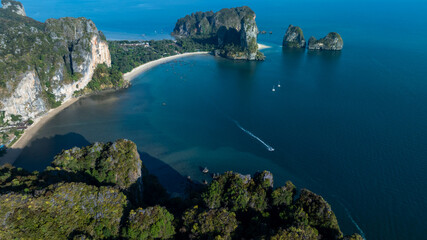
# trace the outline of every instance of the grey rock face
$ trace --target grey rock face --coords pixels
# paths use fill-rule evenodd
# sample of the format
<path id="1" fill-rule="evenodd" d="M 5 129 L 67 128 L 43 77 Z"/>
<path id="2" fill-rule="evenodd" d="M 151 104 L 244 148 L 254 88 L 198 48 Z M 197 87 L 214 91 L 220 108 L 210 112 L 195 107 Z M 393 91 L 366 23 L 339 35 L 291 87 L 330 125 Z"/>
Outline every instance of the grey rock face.
<path id="1" fill-rule="evenodd" d="M 36 69 L 28 63 L 28 70 L 22 73 L 17 73 L 15 78 L 10 77 L 6 78 L 6 88 L 1 89 L 5 94 L 0 95 L 0 111 L 5 112 L 7 118 L 11 115 L 21 115 L 23 120 L 36 118 L 48 111 L 50 107 L 45 92 L 49 92 L 54 100 L 63 102 L 73 97 L 74 92 L 83 88 L 89 83 L 92 77 L 94 70 L 98 64 L 104 63 L 111 66 L 111 59 L 107 43 L 92 21 L 82 18 L 62 18 L 60 19 L 48 19 L 45 24 L 37 22 L 36 26 L 40 25 L 44 30 L 43 32 L 33 27 L 29 27 L 24 25 L 17 27 L 10 25 L 7 26 L 7 37 L 13 40 L 15 36 L 33 36 L 36 40 L 31 47 L 35 49 L 40 48 L 50 49 L 48 54 L 54 61 L 46 61 L 45 67 Z M 14 43 L 10 40 L 4 41 L 2 36 L 0 36 L 0 53 L 12 47 L 6 43 Z M 19 58 L 24 54 L 32 54 L 32 52 L 24 52 L 21 54 L 15 54 L 15 58 Z M 73 74 L 77 77 L 73 80 L 69 79 L 69 73 Z M 45 87 L 47 81 L 49 84 L 50 88 Z"/>
<path id="2" fill-rule="evenodd" d="M 17 14 L 22 16 L 26 16 L 25 10 L 23 5 L 20 2 L 11 0 L 3 0 L 1 1 L 3 8 L 3 9 L 7 9 Z"/>
<path id="3" fill-rule="evenodd" d="M 309 50 L 334 50 L 338 51 L 343 49 L 343 41 L 341 37 L 338 33 L 332 32 L 327 35 L 327 36 L 323 38 L 318 40 L 314 37 L 313 36 L 309 39 L 308 46 Z"/>
<path id="4" fill-rule="evenodd" d="M 41 112 L 47 111 L 47 107 L 45 102 L 43 101 L 42 90 L 42 86 L 38 77 L 35 71 L 29 71 L 22 75 L 22 76 L 17 77 L 21 79 L 16 89 L 11 96 L 2 102 L 4 107 L 1 109 L 7 113 L 12 113 L 16 115 L 20 115 L 26 118 L 30 118 L 34 119 L 38 117 Z"/>
<path id="5" fill-rule="evenodd" d="M 257 40 L 258 30 L 255 19 L 256 17 L 255 13 L 248 7 L 244 6 L 245 7 L 229 8 L 231 9 L 226 8 L 215 13 L 211 11 L 207 12 L 197 12 L 180 19 L 177 22 L 173 34 L 178 37 L 195 37 L 207 39 L 213 39 L 219 49 L 215 54 L 232 59 L 251 60 L 260 60 L 263 56 L 258 50 Z"/>
<path id="6" fill-rule="evenodd" d="M 52 39 L 56 40 L 56 51 L 63 51 L 67 53 L 64 56 L 64 68 L 67 69 L 73 73 L 80 73 L 82 77 L 76 83 L 68 84 L 63 83 L 62 73 L 58 73 L 53 80 L 53 92 L 58 99 L 65 101 L 71 98 L 74 92 L 83 88 L 90 82 L 94 70 L 98 64 L 104 63 L 108 66 L 111 66 L 111 59 L 107 42 L 101 39 L 101 35 L 93 22 L 85 18 L 67 18 L 53 19 L 48 19 L 46 22 L 46 28 Z"/>
<path id="7" fill-rule="evenodd" d="M 255 20 L 255 15 L 253 16 L 248 16 L 243 19 L 241 25 L 242 25 L 241 30 L 241 46 L 248 51 L 248 60 L 255 60 L 256 58 L 257 53 L 258 49 L 257 39 L 258 29 Z"/>
<path id="8" fill-rule="evenodd" d="M 283 47 L 290 48 L 305 48 L 306 46 L 306 41 L 304 37 L 303 32 L 301 28 L 297 26 L 289 25 L 283 40 Z"/>

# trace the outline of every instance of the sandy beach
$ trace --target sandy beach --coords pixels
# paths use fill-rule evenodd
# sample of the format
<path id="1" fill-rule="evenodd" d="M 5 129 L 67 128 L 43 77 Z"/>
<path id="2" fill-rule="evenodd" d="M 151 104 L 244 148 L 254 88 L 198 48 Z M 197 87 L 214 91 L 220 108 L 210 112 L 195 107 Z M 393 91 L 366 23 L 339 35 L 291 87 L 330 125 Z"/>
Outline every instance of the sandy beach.
<path id="1" fill-rule="evenodd" d="M 79 100 L 79 98 L 72 98 L 67 101 L 60 106 L 56 108 L 51 110 L 42 116 L 34 120 L 34 123 L 28 128 L 24 132 L 20 138 L 11 146 L 10 146 L 6 155 L 0 158 L 0 165 L 6 163 L 12 163 L 18 158 L 21 153 L 23 149 L 32 139 L 41 127 L 53 117 L 60 112 Z M 196 52 L 192 53 L 185 53 L 163 58 L 153 61 L 149 62 L 137 67 L 128 73 L 124 74 L 124 79 L 130 81 L 132 80 L 142 73 L 148 70 L 161 64 L 181 58 L 191 56 L 208 54 L 208 52 Z"/>
<path id="2" fill-rule="evenodd" d="M 167 57 L 146 63 L 135 68 L 130 72 L 124 74 L 124 79 L 128 81 L 131 81 L 144 72 L 152 68 L 161 64 L 169 62 L 180 58 L 197 55 L 205 55 L 210 53 L 208 52 L 194 52 L 192 53 L 185 53 Z"/>
<path id="3" fill-rule="evenodd" d="M 20 149 L 24 148 L 41 127 L 48 121 L 57 114 L 69 106 L 76 102 L 79 98 L 71 98 L 60 106 L 54 109 L 49 110 L 46 114 L 36 119 L 32 125 L 24 131 L 23 135 L 19 138 L 19 140 L 12 145 L 11 148 L 16 149 Z"/>
<path id="4" fill-rule="evenodd" d="M 31 140 L 42 126 L 57 114 L 71 105 L 76 102 L 80 98 L 72 98 L 67 101 L 60 106 L 47 112 L 47 113 L 40 117 L 35 119 L 33 124 L 25 130 L 21 137 L 8 149 L 7 154 L 3 156 L 0 160 L 0 165 L 6 163 L 13 163 L 19 156 L 23 149 Z"/>
<path id="5" fill-rule="evenodd" d="M 258 50 L 261 50 L 271 48 L 271 46 L 266 45 L 258 43 Z"/>
<path id="6" fill-rule="evenodd" d="M 12 163 L 18 158 L 23 149 L 31 140 L 42 126 L 58 113 L 65 109 L 69 106 L 76 102 L 80 98 L 72 98 L 64 103 L 60 106 L 54 109 L 52 109 L 44 115 L 34 120 L 34 123 L 30 127 L 25 130 L 23 134 L 18 141 L 13 144 L 9 149 L 7 154 L 0 159 L 0 164 L 7 163 L 7 162 Z M 135 68 L 130 72 L 124 74 L 124 80 L 131 81 L 144 72 L 161 64 L 169 62 L 180 58 L 198 55 L 205 55 L 210 53 L 208 52 L 194 52 L 192 53 L 185 53 L 167 57 L 163 58 L 143 64 Z M 270 48 L 270 46 L 258 44 L 259 50 Z"/>

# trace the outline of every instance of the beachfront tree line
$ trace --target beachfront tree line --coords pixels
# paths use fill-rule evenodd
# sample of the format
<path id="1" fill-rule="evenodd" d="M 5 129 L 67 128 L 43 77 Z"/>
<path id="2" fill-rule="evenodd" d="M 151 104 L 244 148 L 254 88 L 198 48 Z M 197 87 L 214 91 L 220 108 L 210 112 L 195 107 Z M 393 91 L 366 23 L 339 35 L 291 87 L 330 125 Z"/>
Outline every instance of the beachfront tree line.
<path id="1" fill-rule="evenodd" d="M 165 57 L 176 55 L 181 53 L 203 51 L 211 51 L 214 49 L 214 45 L 207 42 L 200 42 L 187 38 L 183 38 L 176 41 L 170 40 L 133 41 L 109 41 L 109 47 L 111 55 L 112 64 L 112 68 L 124 73 L 130 72 L 134 68 L 145 63 Z"/>

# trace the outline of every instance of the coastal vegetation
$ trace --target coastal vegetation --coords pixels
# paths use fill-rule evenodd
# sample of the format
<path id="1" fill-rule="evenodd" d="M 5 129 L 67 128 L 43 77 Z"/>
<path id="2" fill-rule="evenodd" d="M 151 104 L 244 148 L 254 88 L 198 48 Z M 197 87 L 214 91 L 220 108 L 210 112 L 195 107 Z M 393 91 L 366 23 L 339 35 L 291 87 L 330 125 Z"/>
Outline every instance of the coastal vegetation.
<path id="1" fill-rule="evenodd" d="M 93 76 L 91 80 L 84 89 L 74 92 L 75 97 L 105 90 L 120 89 L 128 87 L 130 83 L 124 80 L 122 72 L 113 67 L 109 67 L 105 64 L 99 64 L 96 68 L 94 72 Z"/>
<path id="2" fill-rule="evenodd" d="M 197 39 L 190 39 L 183 38 L 176 41 L 170 40 L 133 41 L 109 41 L 109 45 L 112 61 L 112 68 L 123 73 L 129 72 L 136 67 L 145 63 L 156 60 L 161 58 L 175 55 L 188 52 L 211 51 L 214 49 L 214 45 L 203 42 L 198 42 Z"/>
<path id="3" fill-rule="evenodd" d="M 257 173 L 252 176 L 229 172 L 216 176 L 211 183 L 204 185 L 188 181 L 187 191 L 182 198 L 170 198 L 155 176 L 150 175 L 142 163 L 136 145 L 128 140 L 119 140 L 112 143 L 96 143 L 86 147 L 65 150 L 54 158 L 52 165 L 41 172 L 28 172 L 23 169 L 6 165 L 0 168 L 0 239 L 32 239 L 36 238 L 51 239 L 302 239 L 362 239 L 358 234 L 344 237 L 330 205 L 322 197 L 305 189 L 299 190 L 289 181 L 283 187 L 275 188 L 272 174 L 267 171 Z"/>

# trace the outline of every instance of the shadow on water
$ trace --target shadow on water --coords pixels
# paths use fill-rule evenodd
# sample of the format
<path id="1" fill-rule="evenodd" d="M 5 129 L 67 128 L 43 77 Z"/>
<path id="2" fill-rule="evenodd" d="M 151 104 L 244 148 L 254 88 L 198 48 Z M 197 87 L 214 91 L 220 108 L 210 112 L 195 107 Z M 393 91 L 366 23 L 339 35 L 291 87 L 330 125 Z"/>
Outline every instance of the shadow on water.
<path id="1" fill-rule="evenodd" d="M 52 137 L 36 139 L 29 145 L 23 149 L 9 149 L 8 154 L 14 151 L 20 153 L 13 165 L 16 167 L 21 167 L 31 172 L 34 171 L 43 171 L 46 167 L 50 166 L 55 156 L 64 150 L 73 148 L 74 147 L 83 147 L 91 144 L 86 138 L 79 134 L 75 133 L 69 133 L 65 135 L 56 135 Z M 143 165 L 146 167 L 150 174 L 155 175 L 168 192 L 172 194 L 182 194 L 187 190 L 189 181 L 166 163 L 144 152 L 139 152 Z"/>
<path id="2" fill-rule="evenodd" d="M 253 79 L 260 64 L 264 63 L 263 62 L 257 61 L 252 61 L 234 60 L 226 59 L 217 57 L 217 61 L 215 61 L 219 69 L 229 72 L 237 73 L 242 79 Z"/>
<path id="3" fill-rule="evenodd" d="M 290 71 L 287 72 L 293 77 L 295 73 L 296 70 L 300 69 L 303 64 L 303 60 L 305 56 L 305 49 L 296 48 L 298 49 L 290 48 L 282 48 L 282 56 L 283 66 Z"/>
<path id="4" fill-rule="evenodd" d="M 16 160 L 13 165 L 17 167 L 21 167 L 29 171 L 41 171 L 51 164 L 55 156 L 65 149 L 70 149 L 74 147 L 80 147 L 90 145 L 90 142 L 85 139 L 82 135 L 75 133 L 69 133 L 65 135 L 56 135 L 52 137 L 46 138 L 42 138 L 33 140 L 30 145 L 29 145 L 23 149 L 21 154 Z"/>
<path id="5" fill-rule="evenodd" d="M 168 192 L 172 194 L 181 194 L 185 192 L 189 182 L 186 177 L 183 176 L 170 166 L 162 161 L 152 156 L 145 152 L 139 152 L 143 165 L 148 169 L 149 173 L 155 175 L 158 179 L 160 183 Z"/>
<path id="6" fill-rule="evenodd" d="M 339 60 L 342 54 L 342 51 L 333 51 L 311 50 L 307 50 L 307 54 L 308 58 L 316 57 L 321 58 L 322 61 L 330 62 L 334 62 Z"/>
<path id="7" fill-rule="evenodd" d="M 338 75 L 339 71 L 343 68 L 340 67 L 342 51 L 333 51 L 311 50 L 307 50 L 307 67 L 309 67 L 314 78 L 317 79 L 318 86 L 325 90 L 326 92 L 330 92 L 330 88 L 335 85 L 336 79 L 341 79 Z"/>

